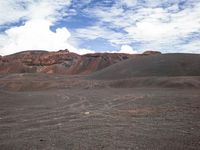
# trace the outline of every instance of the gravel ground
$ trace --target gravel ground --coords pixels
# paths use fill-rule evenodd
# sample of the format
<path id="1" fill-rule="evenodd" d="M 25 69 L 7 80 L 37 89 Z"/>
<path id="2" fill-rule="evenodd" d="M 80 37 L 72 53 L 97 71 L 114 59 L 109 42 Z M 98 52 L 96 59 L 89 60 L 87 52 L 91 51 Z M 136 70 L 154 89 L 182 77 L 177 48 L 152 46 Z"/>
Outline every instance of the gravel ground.
<path id="1" fill-rule="evenodd" d="M 137 88 L 111 88 L 107 87 L 95 88 L 82 88 L 77 86 L 73 88 L 52 89 L 35 91 L 15 91 L 0 89 L 0 149 L 3 150 L 102 150 L 144 150 L 196 150 L 200 149 L 200 89 L 152 88 L 147 88 L 143 87 Z"/>

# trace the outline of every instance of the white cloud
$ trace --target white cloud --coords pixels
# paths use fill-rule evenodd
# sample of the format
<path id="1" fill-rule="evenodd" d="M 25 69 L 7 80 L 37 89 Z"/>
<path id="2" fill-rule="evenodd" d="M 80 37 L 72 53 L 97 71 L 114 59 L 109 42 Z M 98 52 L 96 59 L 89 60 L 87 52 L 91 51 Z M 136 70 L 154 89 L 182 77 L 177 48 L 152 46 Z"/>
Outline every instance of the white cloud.
<path id="1" fill-rule="evenodd" d="M 120 38 L 124 35 L 123 34 L 119 32 L 115 32 L 107 28 L 98 26 L 92 26 L 88 27 L 79 29 L 77 29 L 74 31 L 74 35 L 73 36 L 77 38 L 81 37 L 82 38 L 90 40 L 93 40 L 99 38 L 103 38 L 109 41 L 109 42 L 117 44 L 118 42 L 117 38 L 118 39 L 122 39 Z"/>
<path id="2" fill-rule="evenodd" d="M 121 0 L 121 3 L 124 4 L 129 7 L 135 6 L 137 4 L 137 0 Z"/>
<path id="3" fill-rule="evenodd" d="M 168 41 L 171 39 L 183 37 L 189 34 L 190 33 L 200 30 L 200 13 L 198 10 L 200 9 L 200 5 L 197 5 L 195 8 L 191 9 L 187 9 L 175 14 L 171 14 L 162 9 L 158 9 L 158 8 L 152 10 L 150 15 L 149 14 L 140 21 L 136 23 L 136 26 L 130 26 L 129 28 L 130 30 L 127 28 L 124 29 L 128 31 L 128 33 L 137 38 L 143 40 L 155 40 L 153 41 L 162 40 Z M 146 12 L 148 11 L 146 10 L 142 10 Z"/>
<path id="4" fill-rule="evenodd" d="M 95 51 L 93 50 L 91 50 L 83 48 L 81 49 L 79 49 L 77 53 L 82 54 L 95 53 Z"/>
<path id="5" fill-rule="evenodd" d="M 121 48 L 121 50 L 117 52 L 121 53 L 125 53 L 134 54 L 139 53 L 137 51 L 133 50 L 131 46 L 127 45 L 122 45 Z"/>
<path id="6" fill-rule="evenodd" d="M 69 39 L 71 35 L 67 28 L 57 28 L 55 32 L 50 30 L 50 26 L 52 25 L 66 15 L 66 11 L 62 10 L 70 4 L 70 0 L 42 0 L 38 1 L 30 0 L 15 0 L 17 1 L 9 0 L 5 1 L 0 1 L 0 26 L 18 21 L 22 18 L 26 20 L 24 25 L 19 26 L 15 27 L 11 27 L 4 32 L 5 33 L 0 33 L 0 55 L 6 55 L 25 50 L 47 50 L 52 51 L 62 49 L 69 49 L 70 51 L 82 54 L 90 52 L 91 53 L 94 51 L 83 49 L 78 49 L 71 45 L 70 39 Z M 5 16 L 6 13 L 6 18 Z"/>
<path id="7" fill-rule="evenodd" d="M 69 31 L 65 28 L 59 28 L 54 32 L 53 33 L 50 29 L 51 22 L 44 20 L 30 20 L 23 26 L 18 27 L 14 27 L 10 29 L 7 30 L 4 35 L 1 35 L 0 43 L 1 47 L 0 55 L 5 55 L 10 54 L 24 50 L 47 50 L 52 51 L 62 49 L 68 49 L 72 52 L 80 53 L 81 54 L 87 53 L 91 53 L 94 51 L 83 49 L 77 49 L 70 44 L 69 39 L 71 35 Z"/>
<path id="8" fill-rule="evenodd" d="M 65 14 L 64 13 L 60 13 L 60 10 L 65 7 L 70 5 L 71 0 L 36 0 L 1 0 L 0 3 L 0 25 L 1 25 L 18 21 L 23 18 L 24 19 L 29 19 L 27 20 L 36 19 L 43 19 L 53 21 L 57 20 Z M 59 13 L 58 11 L 59 9 Z"/>
<path id="9" fill-rule="evenodd" d="M 140 51 L 144 50 L 144 48 L 152 49 L 161 51 L 163 50 L 168 51 L 181 52 L 180 48 L 184 48 L 189 52 L 196 50 L 196 52 L 200 53 L 200 49 L 194 40 L 190 37 L 190 42 L 187 43 L 187 45 L 180 44 L 182 39 L 186 38 L 190 35 L 195 32 L 200 34 L 200 1 L 192 1 L 194 0 L 183 1 L 175 0 L 177 1 L 170 0 L 166 0 L 162 1 L 158 0 L 153 1 L 149 0 L 145 0 L 143 4 L 141 1 L 133 0 L 119 0 L 119 2 L 111 7 L 103 7 L 88 9 L 85 12 L 89 15 L 95 15 L 99 20 L 95 27 L 101 29 L 103 24 L 104 30 L 98 32 L 98 35 L 109 35 L 103 37 L 112 43 L 110 44 L 115 44 L 122 45 L 126 44 L 130 45 L 134 45 L 134 41 L 135 42 L 143 43 L 141 47 L 139 47 Z M 111 28 L 117 29 L 118 36 L 112 36 L 114 31 L 109 29 Z M 121 6 L 125 4 L 130 9 L 123 9 Z M 91 31 L 89 27 L 83 32 Z M 182 2 L 181 6 L 177 4 Z"/>
<path id="10" fill-rule="evenodd" d="M 120 49 L 121 50 L 113 51 L 105 51 L 109 53 L 109 52 L 112 53 L 120 53 L 133 54 L 137 54 L 138 52 L 139 51 L 133 50 L 133 48 L 131 46 L 127 45 L 122 45 Z"/>
<path id="11" fill-rule="evenodd" d="M 83 49 L 77 49 L 78 45 L 77 41 L 82 39 L 93 40 L 100 38 L 104 39 L 109 42 L 112 46 L 125 48 L 131 51 L 133 50 L 127 47 L 129 45 L 133 45 L 138 51 L 142 51 L 146 49 L 151 49 L 168 52 L 176 51 L 177 52 L 200 52 L 199 45 L 199 40 L 194 41 L 190 36 L 194 33 L 200 33 L 200 0 L 161 0 L 145 0 L 141 1 L 137 0 L 118 0 L 112 7 L 108 7 L 112 2 L 109 0 L 102 1 L 103 5 L 98 4 L 96 7 L 92 5 L 88 5 L 92 0 L 88 0 L 83 2 L 72 0 L 0 0 L 0 28 L 7 26 L 10 28 L 3 33 L 0 33 L 0 54 L 7 54 L 18 51 L 30 49 L 40 49 L 53 50 L 69 48 L 71 50 L 78 53 L 91 52 L 94 51 Z M 72 39 L 67 28 L 58 28 L 55 33 L 50 30 L 50 26 L 53 25 L 64 17 L 70 14 L 76 14 L 76 7 L 87 15 L 99 21 L 93 23 L 93 25 L 74 30 L 72 37 Z M 23 25 L 16 27 L 10 27 L 8 23 L 14 23 L 21 20 L 25 20 Z M 190 38 L 186 45 L 180 40 Z M 68 9 L 69 4 L 73 4 L 73 9 Z M 180 2 L 184 3 L 180 7 Z"/>
<path id="12" fill-rule="evenodd" d="M 43 19 L 53 21 L 51 22 L 56 21 L 60 19 L 64 16 L 67 15 L 64 10 L 61 10 L 66 7 L 70 5 L 71 0 L 39 0 L 41 1 L 37 1 L 37 3 L 32 3 L 34 4 L 30 5 L 28 9 L 29 11 L 28 17 L 31 19 Z"/>
<path id="13" fill-rule="evenodd" d="M 1 0 L 0 3 L 0 25 L 2 25 L 6 23 L 10 23 L 16 21 L 17 21 L 21 18 L 27 14 L 27 11 L 15 1 L 15 2 L 12 0 Z"/>

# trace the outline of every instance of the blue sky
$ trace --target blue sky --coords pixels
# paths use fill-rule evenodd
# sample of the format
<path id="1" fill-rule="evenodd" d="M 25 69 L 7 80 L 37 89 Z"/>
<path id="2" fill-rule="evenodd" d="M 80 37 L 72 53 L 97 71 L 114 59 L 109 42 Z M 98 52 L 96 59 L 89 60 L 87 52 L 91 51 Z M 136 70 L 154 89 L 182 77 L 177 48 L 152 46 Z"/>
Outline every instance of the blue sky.
<path id="1" fill-rule="evenodd" d="M 0 55 L 5 55 L 25 50 L 43 50 L 56 51 L 62 49 L 69 49 L 69 50 L 80 54 L 96 52 L 113 52 L 136 53 L 141 53 L 147 50 L 157 50 L 166 53 L 200 53 L 200 0 L 83 0 L 11 0 L 1 1 L 0 2 Z"/>

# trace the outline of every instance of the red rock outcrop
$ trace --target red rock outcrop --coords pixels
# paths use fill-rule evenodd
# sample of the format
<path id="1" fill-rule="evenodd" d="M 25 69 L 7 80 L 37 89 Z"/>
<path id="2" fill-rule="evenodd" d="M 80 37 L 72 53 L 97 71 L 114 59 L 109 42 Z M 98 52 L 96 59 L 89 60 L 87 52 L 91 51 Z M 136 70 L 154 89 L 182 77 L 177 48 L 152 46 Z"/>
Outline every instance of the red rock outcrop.
<path id="1" fill-rule="evenodd" d="M 81 56 L 81 60 L 80 58 L 77 63 L 70 69 L 70 72 L 73 74 L 88 74 L 102 69 L 120 61 L 127 59 L 131 57 L 133 57 L 134 56 L 129 54 L 111 53 L 97 53 L 93 54 L 88 54 Z"/>
<path id="2" fill-rule="evenodd" d="M 79 55 L 75 53 L 70 52 L 67 50 L 61 50 L 57 52 L 37 51 L 26 51 L 6 56 L 2 57 L 0 57 L 0 73 L 49 73 L 70 74 L 88 74 L 98 70 L 100 70 L 106 67 L 123 60 L 124 60 L 134 56 L 129 54 L 111 53 L 99 53 L 93 54 Z"/>

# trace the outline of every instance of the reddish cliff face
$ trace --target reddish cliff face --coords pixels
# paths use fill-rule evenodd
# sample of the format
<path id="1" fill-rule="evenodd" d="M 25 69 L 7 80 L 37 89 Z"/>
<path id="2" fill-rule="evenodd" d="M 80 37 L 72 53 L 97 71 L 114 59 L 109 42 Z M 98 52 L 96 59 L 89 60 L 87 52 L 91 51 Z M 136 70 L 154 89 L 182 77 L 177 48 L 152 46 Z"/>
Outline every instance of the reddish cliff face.
<path id="1" fill-rule="evenodd" d="M 128 54 L 110 53 L 96 53 L 94 54 L 90 54 L 82 55 L 80 59 L 77 62 L 70 70 L 71 73 L 74 74 L 89 74 L 96 71 L 100 70 L 113 64 L 126 59 L 133 57 L 133 55 Z"/>
<path id="2" fill-rule="evenodd" d="M 129 54 L 107 53 L 100 53 L 92 54 L 80 55 L 70 52 L 67 50 L 61 50 L 57 52 L 37 51 L 26 51 L 6 56 L 2 57 L 0 57 L 0 73 L 49 73 L 70 74 L 88 74 L 104 68 L 120 61 L 133 57 L 134 56 Z"/>

